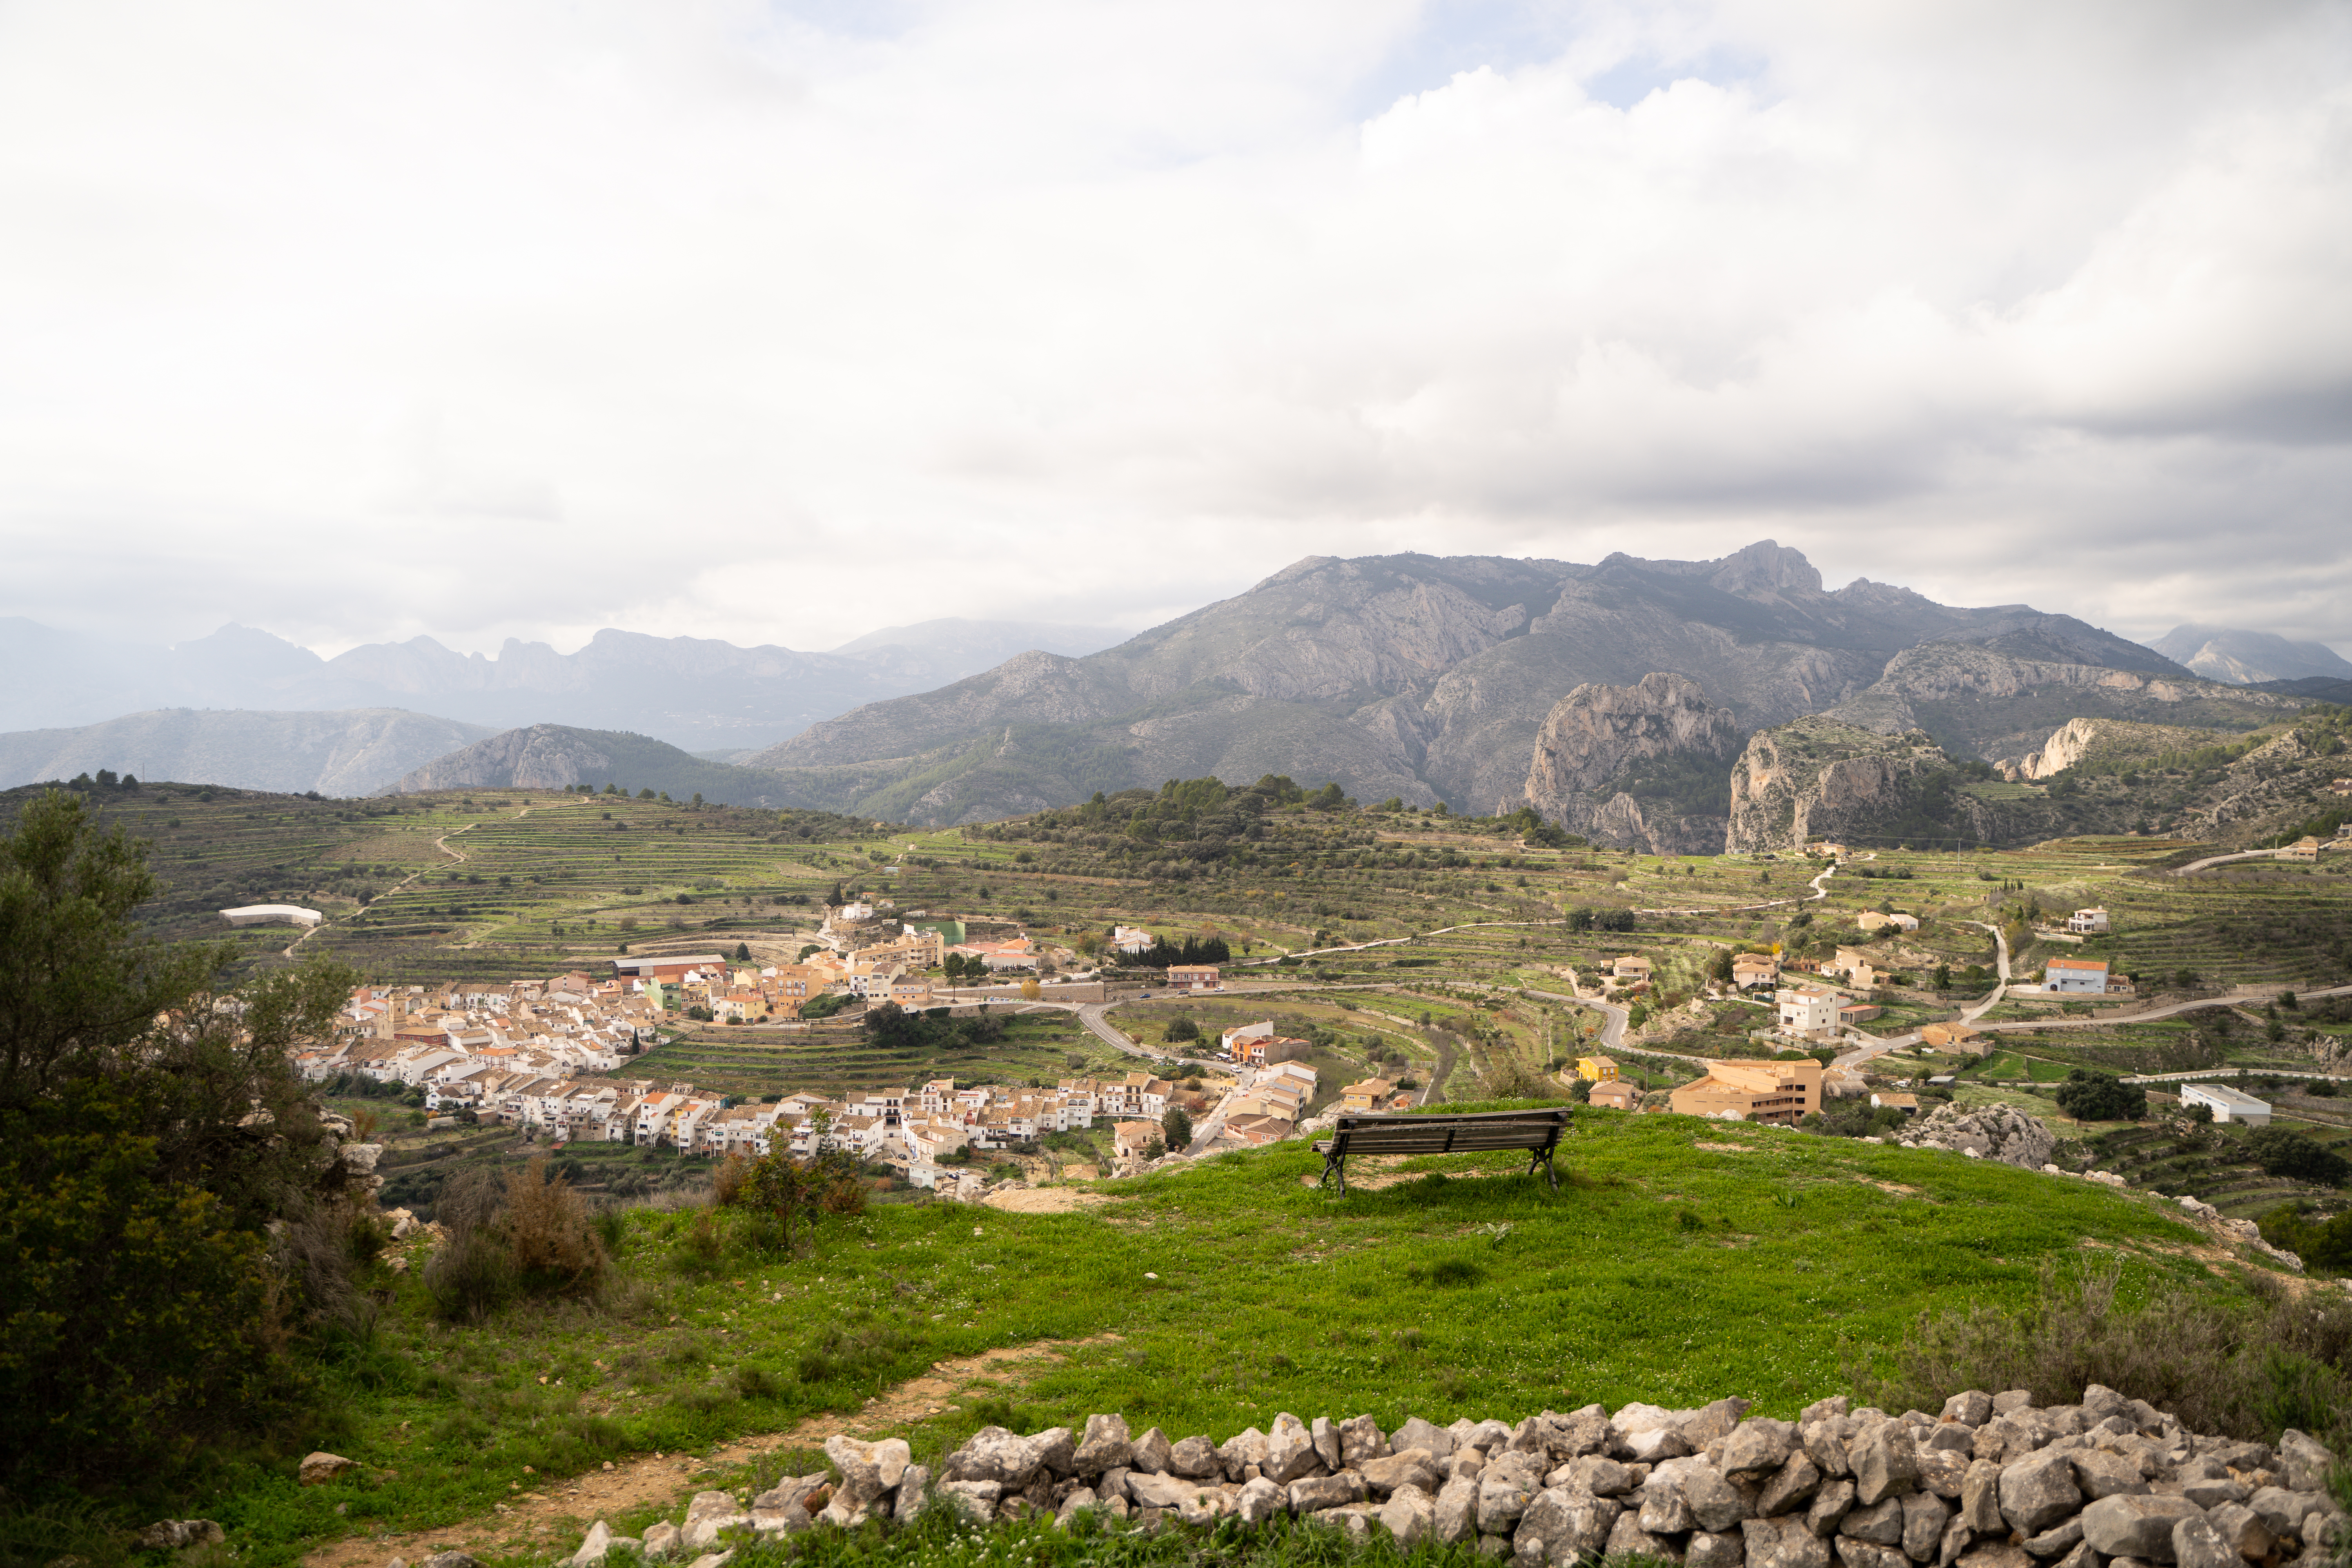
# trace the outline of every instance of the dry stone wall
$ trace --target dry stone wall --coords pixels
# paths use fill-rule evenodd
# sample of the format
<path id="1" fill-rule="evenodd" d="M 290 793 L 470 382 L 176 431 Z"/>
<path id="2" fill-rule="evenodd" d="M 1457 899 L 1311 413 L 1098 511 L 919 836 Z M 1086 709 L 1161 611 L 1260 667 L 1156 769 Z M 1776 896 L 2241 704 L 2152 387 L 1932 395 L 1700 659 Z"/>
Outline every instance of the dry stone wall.
<path id="1" fill-rule="evenodd" d="M 1307 1516 L 1362 1538 L 1380 1529 L 1408 1547 L 1423 1541 L 1466 1545 L 1520 1568 L 1550 1568 L 1634 1554 L 1715 1568 L 2270 1568 L 2327 1563 L 2348 1538 L 2346 1516 L 2326 1489 L 2334 1456 L 2308 1436 L 2290 1430 L 2277 1447 L 2192 1434 L 2147 1404 L 2095 1384 L 2078 1404 L 2039 1409 L 2025 1391 L 1956 1394 L 1938 1414 L 1853 1409 L 1843 1397 L 1811 1405 L 1795 1423 L 1747 1415 L 1748 1402 L 1730 1397 L 1691 1411 L 1637 1405 L 1437 1426 L 1416 1416 L 1384 1433 L 1370 1415 L 1303 1421 L 1288 1413 L 1217 1443 L 1204 1436 L 1134 1435 L 1115 1414 L 1027 1436 L 987 1426 L 930 1470 L 913 1462 L 904 1441 L 828 1440 L 832 1471 L 790 1479 L 754 1499 L 699 1494 L 683 1528 L 657 1524 L 641 1543 L 648 1556 L 698 1555 L 696 1568 L 719 1568 L 724 1537 L 739 1529 L 773 1537 L 951 1507 L 978 1521 L 1049 1515 L 1066 1527 L 1083 1512 L 1121 1530 Z M 572 1563 L 587 1568 L 614 1543 L 600 1523 Z"/>

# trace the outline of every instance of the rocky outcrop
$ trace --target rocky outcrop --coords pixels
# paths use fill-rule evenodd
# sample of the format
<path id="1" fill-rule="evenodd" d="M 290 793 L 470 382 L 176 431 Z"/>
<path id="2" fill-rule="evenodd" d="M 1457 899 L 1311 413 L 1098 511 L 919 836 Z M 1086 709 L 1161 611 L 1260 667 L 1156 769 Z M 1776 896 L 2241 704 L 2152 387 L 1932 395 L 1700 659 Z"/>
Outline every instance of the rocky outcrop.
<path id="1" fill-rule="evenodd" d="M 2046 1123 L 2006 1105 L 1991 1105 L 1967 1111 L 1948 1102 L 1906 1129 L 1900 1141 L 1906 1147 L 1933 1147 L 2040 1172 L 2050 1161 L 2056 1141 Z"/>
<path id="2" fill-rule="evenodd" d="M 2089 753 L 2097 731 L 2096 721 L 2076 718 L 2053 734 L 2040 750 L 2030 753 L 2017 765 L 2017 775 L 2025 780 L 2043 780 L 2077 764 Z"/>
<path id="3" fill-rule="evenodd" d="M 1298 1516 L 1364 1542 L 1382 1531 L 1406 1552 L 1423 1542 L 1467 1547 L 1518 1568 L 1560 1568 L 1634 1553 L 1708 1568 L 2021 1568 L 2035 1563 L 2093 1568 L 2116 1558 L 2189 1568 L 2325 1568 L 2347 1536 L 2346 1513 L 2326 1489 L 2335 1456 L 2303 1432 L 2285 1431 L 2277 1447 L 2194 1434 L 2143 1400 L 2093 1384 L 2076 1404 L 2038 1408 L 2029 1390 L 1958 1392 L 1936 1414 L 1855 1409 L 1842 1396 L 1812 1404 L 1793 1422 L 1750 1415 L 1745 1398 L 1674 1411 L 1640 1404 L 1438 1426 L 1413 1415 L 1388 1434 L 1370 1416 L 1305 1421 L 1286 1412 L 1220 1445 L 1200 1435 L 1171 1444 L 1156 1427 L 1133 1443 L 1098 1441 L 1119 1417 L 1090 1416 L 1083 1442 L 1064 1426 L 1026 1436 L 986 1426 L 942 1461 L 935 1486 L 919 1466 L 907 1466 L 889 1487 L 855 1458 L 828 1494 L 822 1476 L 799 1477 L 751 1501 L 748 1521 L 729 1493 L 698 1494 L 688 1522 L 724 1517 L 738 1538 L 908 1520 L 928 1508 L 952 1508 L 972 1524 L 1043 1518 L 1068 1529 L 1085 1510 L 1096 1530 L 1255 1529 L 1280 1515 Z M 645 1532 L 648 1559 L 701 1549 L 666 1522 Z"/>
<path id="4" fill-rule="evenodd" d="M 1731 811 L 1724 847 L 1732 854 L 1801 847 L 1808 841 L 1913 832 L 1929 837 L 1966 821 L 1966 805 L 1952 798 L 1955 765 L 1929 736 L 1916 731 L 1890 738 L 1821 715 L 1755 733 L 1730 773 Z"/>
<path id="5" fill-rule="evenodd" d="M 1694 798 L 1688 785 L 1722 776 L 1741 748 L 1743 733 L 1733 715 L 1709 703 L 1698 683 L 1682 675 L 1653 672 L 1633 686 L 1581 684 L 1553 707 L 1538 733 L 1523 797 L 1549 820 L 1597 841 L 1666 853 L 1708 853 L 1720 847 L 1727 820 L 1720 811 L 1691 811 L 1689 805 L 1720 804 Z M 1627 789 L 1649 763 L 1654 774 L 1671 770 L 1685 788 L 1663 798 L 1653 790 L 1647 814 L 1642 800 Z"/>

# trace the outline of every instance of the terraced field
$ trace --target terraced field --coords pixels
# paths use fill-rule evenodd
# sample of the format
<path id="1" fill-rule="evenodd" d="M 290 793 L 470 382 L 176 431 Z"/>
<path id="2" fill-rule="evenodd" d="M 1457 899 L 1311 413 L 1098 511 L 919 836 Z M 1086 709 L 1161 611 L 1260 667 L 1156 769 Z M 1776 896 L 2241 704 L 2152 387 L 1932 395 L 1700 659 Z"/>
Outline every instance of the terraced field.
<path id="1" fill-rule="evenodd" d="M 913 1087 L 927 1079 L 950 1077 L 971 1082 L 1053 1082 L 1075 1073 L 1122 1075 L 1137 1065 L 1086 1032 L 1067 1013 L 1022 1015 L 1007 1020 L 1003 1038 L 984 1044 L 895 1047 L 871 1039 L 855 1024 L 803 1034 L 748 1028 L 704 1028 L 671 1040 L 631 1062 L 628 1076 L 689 1081 L 707 1090 L 753 1098 L 803 1091 L 836 1093 L 856 1089 Z"/>

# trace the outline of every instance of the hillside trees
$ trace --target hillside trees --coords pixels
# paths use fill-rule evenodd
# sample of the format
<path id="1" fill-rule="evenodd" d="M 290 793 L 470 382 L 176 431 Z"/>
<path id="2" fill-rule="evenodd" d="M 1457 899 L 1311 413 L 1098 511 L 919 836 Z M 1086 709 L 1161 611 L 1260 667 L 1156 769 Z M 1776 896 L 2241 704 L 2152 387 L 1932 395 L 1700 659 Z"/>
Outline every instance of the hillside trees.
<path id="1" fill-rule="evenodd" d="M 2087 1121 L 2142 1120 L 2146 1112 L 2146 1091 L 2123 1082 L 2118 1077 L 2075 1068 L 2056 1089 L 2053 1097 L 2061 1109 L 2078 1122 Z"/>
<path id="2" fill-rule="evenodd" d="M 18 1486 L 128 1463 L 168 1459 L 207 1433 L 251 1418 L 287 1386 L 289 1341 L 347 1304 L 353 1180 L 288 1056 L 289 1047 L 324 1034 L 356 975 L 329 963 L 277 971 L 236 989 L 226 984 L 226 945 L 165 947 L 141 939 L 133 914 L 157 889 L 142 848 L 118 831 L 102 834 L 78 797 L 53 791 L 31 802 L 0 844 L 0 1426 L 21 1439 L 0 1451 L 0 1484 Z"/>

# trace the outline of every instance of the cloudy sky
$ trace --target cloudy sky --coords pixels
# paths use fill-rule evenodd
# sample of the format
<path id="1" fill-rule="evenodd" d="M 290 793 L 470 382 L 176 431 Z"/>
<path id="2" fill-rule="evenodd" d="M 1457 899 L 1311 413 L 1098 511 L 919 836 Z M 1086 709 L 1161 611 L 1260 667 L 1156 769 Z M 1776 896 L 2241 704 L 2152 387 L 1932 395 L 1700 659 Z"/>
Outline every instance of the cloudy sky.
<path id="1" fill-rule="evenodd" d="M 170 640 L 236 618 L 331 651 L 425 631 L 469 650 L 517 635 L 572 647 L 600 625 L 824 648 L 877 626 L 949 614 L 1144 626 L 1315 553 L 1713 556 L 1764 535 L 1804 548 L 1834 584 L 1863 574 L 1963 604 L 2027 601 L 2149 637 L 2187 618 L 2352 643 L 2352 6 L 2168 0 L 1534 5 L 1328 0 L 725 2 L 9 0 L 0 33 L 0 614 Z"/>

